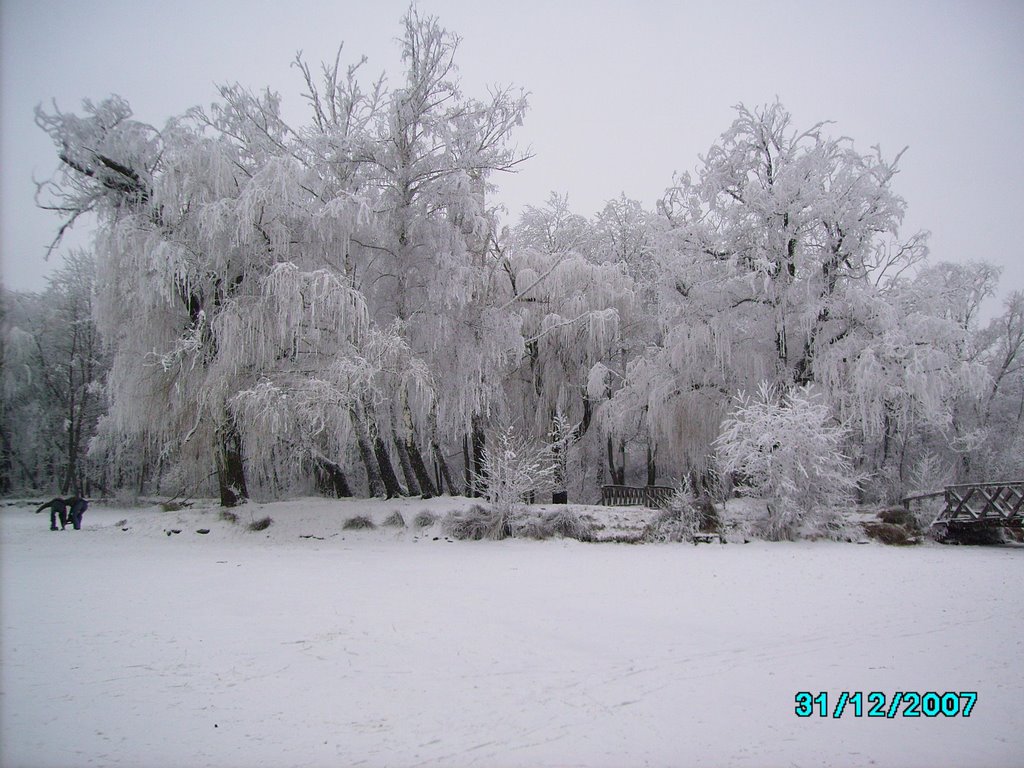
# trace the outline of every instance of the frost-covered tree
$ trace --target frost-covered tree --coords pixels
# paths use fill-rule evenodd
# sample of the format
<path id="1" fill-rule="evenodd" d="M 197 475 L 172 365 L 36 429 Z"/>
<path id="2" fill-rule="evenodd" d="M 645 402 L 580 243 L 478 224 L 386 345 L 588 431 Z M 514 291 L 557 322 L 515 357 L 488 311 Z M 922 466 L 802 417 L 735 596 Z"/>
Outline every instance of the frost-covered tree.
<path id="1" fill-rule="evenodd" d="M 632 407 L 645 406 L 653 438 L 682 471 L 703 470 L 734 392 L 753 389 L 762 380 L 782 388 L 816 382 L 828 399 L 867 401 L 871 389 L 849 390 L 870 383 L 847 375 L 853 338 L 859 351 L 881 343 L 904 322 L 898 312 L 887 311 L 887 290 L 927 255 L 924 232 L 902 239 L 898 230 L 906 204 L 892 189 L 898 159 L 886 160 L 877 148 L 867 155 L 857 151 L 850 140 L 829 138 L 824 122 L 800 131 L 780 103 L 755 110 L 739 106 L 735 122 L 703 157 L 696 176 L 681 174 L 658 206 L 662 223 L 655 248 L 662 328 L 658 341 L 635 359 L 619 398 Z"/>
<path id="2" fill-rule="evenodd" d="M 380 413 L 383 429 L 393 431 L 403 466 L 407 455 L 414 469 L 409 486 L 433 486 L 429 477 L 415 471 L 422 463 L 420 445 L 429 444 L 436 460 L 441 457 L 440 443 L 474 430 L 478 436 L 500 380 L 505 359 L 519 346 L 512 326 L 492 314 L 494 285 L 496 212 L 487 206 L 486 195 L 495 174 L 514 170 L 526 157 L 511 143 L 512 132 L 522 123 L 526 108 L 526 96 L 512 87 L 494 87 L 483 100 L 462 93 L 456 61 L 459 39 L 432 17 L 421 17 L 413 7 L 403 20 L 402 54 L 405 78 L 386 98 L 366 148 L 369 175 L 374 186 L 373 215 L 355 241 L 363 266 L 358 286 L 366 293 L 373 318 L 383 326 L 396 320 L 413 356 L 425 363 L 436 384 L 425 398 L 404 388 L 396 393 L 388 411 Z"/>
<path id="3" fill-rule="evenodd" d="M 1019 477 L 1024 473 L 1024 293 L 1015 290 L 1005 299 L 1003 311 L 976 334 L 973 339 L 978 351 L 978 360 L 987 367 L 988 379 L 971 415 L 974 419 L 971 444 L 960 457 L 964 480 L 1004 480 Z"/>
<path id="4" fill-rule="evenodd" d="M 460 366 L 446 379 L 453 348 L 502 365 L 516 344 L 489 312 L 487 243 L 494 216 L 483 206 L 490 173 L 511 169 L 523 158 L 507 141 L 525 111 L 525 98 L 509 89 L 495 89 L 484 102 L 463 97 L 453 61 L 459 39 L 412 9 L 404 21 L 405 83 L 389 93 L 381 80 L 364 89 L 358 67 L 324 66 L 322 85 L 299 59 L 313 118 L 309 126 L 294 128 L 282 120 L 278 95 L 222 86 L 219 102 L 169 121 L 162 131 L 134 122 L 129 105 L 117 98 L 85 106 L 85 116 L 39 111 L 36 118 L 56 143 L 62 164 L 55 180 L 39 189 L 43 204 L 66 215 L 68 225 L 86 211 L 100 217 L 100 324 L 116 350 L 110 384 L 112 407 L 103 432 L 109 456 L 141 439 L 186 481 L 202 482 L 214 466 L 223 503 L 232 504 L 248 495 L 247 470 L 262 487 L 279 488 L 296 479 L 285 468 L 312 465 L 338 476 L 345 448 L 357 444 L 372 492 L 433 492 L 421 453 L 424 442 L 440 457 L 439 441 L 467 428 L 473 415 L 485 412 L 499 374 Z M 371 341 L 390 334 L 402 345 L 412 378 L 365 365 L 376 354 Z M 399 456 L 407 488 L 399 487 L 387 445 Z M 255 427 L 295 420 L 287 435 Z M 338 412 L 352 423 L 343 429 Z"/>
<path id="5" fill-rule="evenodd" d="M 59 424 L 64 416 L 57 411 L 51 392 L 46 389 L 40 369 L 46 354 L 41 355 L 36 340 L 43 336 L 32 332 L 45 326 L 48 308 L 39 295 L 18 293 L 3 290 L 0 326 L 2 392 L 0 403 L 0 488 L 5 492 L 21 489 L 58 488 L 57 471 L 61 445 Z"/>
<path id="6" fill-rule="evenodd" d="M 807 385 L 780 392 L 767 382 L 761 382 L 755 396 L 741 394 L 736 398 L 735 409 L 723 422 L 721 433 L 715 441 L 722 473 L 735 475 L 742 492 L 767 500 L 767 516 L 763 523 L 763 532 L 772 540 L 793 538 L 801 524 L 825 524 L 837 510 L 852 503 L 860 480 L 844 450 L 847 427 L 835 420 L 827 403 Z"/>
<path id="7" fill-rule="evenodd" d="M 860 445 L 861 468 L 876 475 L 872 487 L 886 500 L 893 501 L 906 491 L 916 464 L 930 453 L 951 461 L 975 440 L 977 421 L 975 402 L 986 386 L 987 375 L 971 340 L 975 331 L 977 274 L 989 270 L 985 265 L 950 270 L 942 264 L 923 269 L 914 279 L 901 279 L 873 289 L 860 290 L 844 309 L 847 331 L 822 354 L 816 368 L 818 382 L 825 387 L 840 417 L 852 428 L 852 437 Z"/>
<path id="8" fill-rule="evenodd" d="M 599 256 L 600 237 L 592 222 L 570 212 L 564 198 L 553 194 L 543 208 L 528 207 L 514 233 L 509 248 L 504 252 L 507 300 L 504 308 L 519 318 L 526 351 L 508 387 L 516 418 L 522 418 L 536 438 L 545 439 L 550 432 L 559 430 L 558 417 L 577 425 L 566 445 L 567 450 L 588 432 L 596 407 L 607 399 L 603 390 L 595 397 L 587 386 L 595 365 L 605 370 L 622 369 L 629 352 L 629 340 L 622 332 L 630 326 L 635 308 L 634 286 L 625 260 Z M 604 437 L 618 445 L 625 444 L 609 424 Z M 591 438 L 588 453 L 597 454 L 596 438 Z"/>
<path id="9" fill-rule="evenodd" d="M 77 250 L 65 257 L 63 265 L 49 278 L 47 289 L 40 294 L 5 293 L 3 327 L 3 418 L 0 430 L 6 489 L 55 490 L 62 494 L 87 493 L 106 482 L 98 467 L 89 466 L 85 454 L 105 405 L 101 389 L 109 364 L 93 320 L 94 264 L 91 254 Z"/>
<path id="10" fill-rule="evenodd" d="M 548 446 L 532 441 L 511 425 L 503 430 L 497 431 L 483 451 L 482 472 L 478 479 L 484 490 L 485 497 L 509 523 L 514 531 L 515 523 L 514 517 L 535 493 L 551 492 L 557 475 L 556 460 Z"/>
<path id="11" fill-rule="evenodd" d="M 300 161 L 299 145 L 279 119 L 277 99 L 270 93 L 257 97 L 235 88 L 225 88 L 210 117 L 198 111 L 171 121 L 162 133 L 133 121 L 127 104 L 115 98 L 97 105 L 86 104 L 87 117 L 39 112 L 36 118 L 58 145 L 63 163 L 58 180 L 46 188 L 55 207 L 74 215 L 88 209 L 100 216 L 98 324 L 115 350 L 110 383 L 111 411 L 104 423 L 105 448 L 113 458 L 120 447 L 141 440 L 180 469 L 183 480 L 198 481 L 216 473 L 222 504 L 231 505 L 248 496 L 242 430 L 228 404 L 232 396 L 267 370 L 291 366 L 322 334 L 351 339 L 365 321 L 365 309 L 358 293 L 323 263 L 326 254 L 343 253 L 344 236 L 361 209 L 358 198 L 328 187 Z"/>

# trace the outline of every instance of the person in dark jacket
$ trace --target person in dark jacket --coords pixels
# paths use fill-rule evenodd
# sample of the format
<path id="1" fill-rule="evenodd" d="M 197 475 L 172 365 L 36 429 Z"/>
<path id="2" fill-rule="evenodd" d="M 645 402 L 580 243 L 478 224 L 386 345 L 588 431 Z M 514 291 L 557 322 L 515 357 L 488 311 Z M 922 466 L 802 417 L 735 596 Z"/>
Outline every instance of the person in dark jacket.
<path id="1" fill-rule="evenodd" d="M 77 495 L 66 499 L 56 498 L 42 505 L 36 510 L 37 514 L 48 508 L 51 510 L 51 530 L 57 530 L 57 519 L 60 519 L 60 530 L 64 530 L 70 521 L 75 530 L 80 530 L 83 515 L 88 506 L 88 501 Z"/>
<path id="2" fill-rule="evenodd" d="M 67 523 L 67 502 L 62 498 L 55 498 L 50 501 L 40 506 L 36 511 L 37 514 L 48 508 L 50 509 L 50 517 L 51 525 L 50 530 L 54 531 L 58 530 L 56 522 L 58 517 L 60 521 L 60 530 L 64 530 Z"/>
<path id="3" fill-rule="evenodd" d="M 80 530 L 83 515 L 88 506 L 88 501 L 81 497 L 76 496 L 66 500 L 69 508 L 68 520 L 72 523 L 75 530 Z"/>

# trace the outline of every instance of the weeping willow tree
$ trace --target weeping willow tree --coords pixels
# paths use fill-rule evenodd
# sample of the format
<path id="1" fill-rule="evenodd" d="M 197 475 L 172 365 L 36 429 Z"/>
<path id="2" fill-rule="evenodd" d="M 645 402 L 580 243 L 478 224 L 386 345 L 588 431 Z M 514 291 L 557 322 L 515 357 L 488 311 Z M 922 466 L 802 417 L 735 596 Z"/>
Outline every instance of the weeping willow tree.
<path id="1" fill-rule="evenodd" d="M 250 479 L 272 488 L 288 483 L 288 467 L 314 465 L 330 474 L 339 488 L 349 485 L 341 470 L 346 449 L 355 443 L 373 493 L 436 492 L 422 455 L 426 443 L 440 459 L 440 444 L 487 409 L 513 340 L 489 310 L 489 234 L 495 215 L 484 206 L 489 173 L 512 169 L 524 158 L 507 141 L 525 112 L 525 97 L 508 88 L 495 90 L 483 101 L 462 96 L 454 63 L 458 38 L 412 9 L 403 22 L 404 84 L 389 93 L 381 79 L 365 87 L 358 64 L 343 70 L 339 58 L 318 81 L 299 59 L 312 123 L 296 129 L 282 119 L 278 95 L 224 85 L 217 103 L 172 119 L 161 131 L 133 120 L 129 105 L 118 97 L 84 105 L 83 116 L 39 110 L 36 120 L 53 138 L 61 163 L 56 177 L 39 190 L 44 204 L 66 216 L 62 232 L 84 213 L 98 215 L 99 326 L 115 351 L 109 385 L 112 404 L 96 449 L 126 456 L 144 446 L 185 485 L 216 475 L 222 503 L 231 505 L 247 497 Z M 446 373 L 455 339 L 461 351 L 482 363 Z M 392 452 L 400 457 L 404 488 L 392 467 Z"/>
<path id="2" fill-rule="evenodd" d="M 509 401 L 509 417 L 528 427 L 534 439 L 546 441 L 557 454 L 559 493 L 567 492 L 570 451 L 580 448 L 576 484 L 596 484 L 598 477 L 585 471 L 601 468 L 602 440 L 622 444 L 619 427 L 606 417 L 604 391 L 594 397 L 587 385 L 595 365 L 609 371 L 621 369 L 632 352 L 634 318 L 639 308 L 635 300 L 635 282 L 623 257 L 602 253 L 600 231 L 593 222 L 571 212 L 565 198 L 553 194 L 543 208 L 528 207 L 503 252 L 502 281 L 506 310 L 519 318 L 524 345 L 523 353 L 505 387 Z M 600 423 L 600 429 L 590 432 L 591 425 Z"/>

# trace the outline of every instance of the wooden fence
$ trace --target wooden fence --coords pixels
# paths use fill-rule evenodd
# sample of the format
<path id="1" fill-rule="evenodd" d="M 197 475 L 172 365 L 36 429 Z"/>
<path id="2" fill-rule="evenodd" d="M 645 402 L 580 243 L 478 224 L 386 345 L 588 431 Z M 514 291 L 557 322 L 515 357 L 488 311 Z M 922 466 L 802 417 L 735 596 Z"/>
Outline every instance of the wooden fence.
<path id="1" fill-rule="evenodd" d="M 664 508 L 675 491 L 673 487 L 661 486 L 646 486 L 642 487 L 619 485 L 604 485 L 601 489 L 601 504 L 605 506 L 645 506 L 651 508 Z"/>

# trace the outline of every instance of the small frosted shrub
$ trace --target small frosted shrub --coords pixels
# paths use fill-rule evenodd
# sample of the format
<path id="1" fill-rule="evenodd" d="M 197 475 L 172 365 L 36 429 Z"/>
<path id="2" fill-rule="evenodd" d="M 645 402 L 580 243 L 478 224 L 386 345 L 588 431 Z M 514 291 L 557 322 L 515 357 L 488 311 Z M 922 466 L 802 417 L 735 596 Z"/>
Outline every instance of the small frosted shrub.
<path id="1" fill-rule="evenodd" d="M 837 423 L 827 403 L 808 386 L 780 391 L 763 381 L 755 397 L 741 395 L 736 400 L 734 412 L 723 423 L 721 432 L 715 443 L 724 474 L 734 474 L 740 478 L 739 490 L 767 501 L 767 517 L 759 523 L 760 533 L 770 540 L 793 539 L 805 521 L 817 528 L 837 511 L 851 504 L 862 479 L 842 449 L 849 432 L 845 425 Z"/>
<path id="2" fill-rule="evenodd" d="M 524 507 L 524 500 L 552 490 L 558 464 L 549 446 L 534 443 L 518 433 L 512 424 L 506 429 L 492 434 L 485 443 L 482 464 L 483 472 L 475 477 L 476 482 L 484 488 L 487 500 L 507 518 L 511 518 L 513 512 Z"/>
<path id="3" fill-rule="evenodd" d="M 423 511 L 418 513 L 414 519 L 414 525 L 418 528 L 426 528 L 432 526 L 438 520 L 437 515 L 429 511 Z"/>
<path id="4" fill-rule="evenodd" d="M 472 505 L 469 509 L 449 512 L 442 520 L 442 525 L 445 533 L 455 539 L 464 540 L 503 539 L 511 535 L 511 527 L 508 514 L 502 511 L 481 505 Z"/>
<path id="5" fill-rule="evenodd" d="M 360 530 L 375 529 L 376 526 L 372 520 L 366 516 L 359 515 L 347 519 L 343 525 L 343 530 Z"/>
<path id="6" fill-rule="evenodd" d="M 402 528 L 406 528 L 406 523 L 404 518 L 399 511 L 396 510 L 389 515 L 383 522 L 383 526 Z"/>
<path id="7" fill-rule="evenodd" d="M 268 516 L 252 522 L 248 525 L 248 530 L 256 532 L 265 530 L 270 527 L 273 522 L 271 517 Z"/>
<path id="8" fill-rule="evenodd" d="M 664 507 L 649 526 L 645 534 L 646 540 L 676 542 L 685 541 L 692 542 L 697 531 L 712 531 L 718 529 L 718 517 L 713 505 L 706 497 L 698 500 L 688 482 L 683 482 L 676 489 Z"/>

